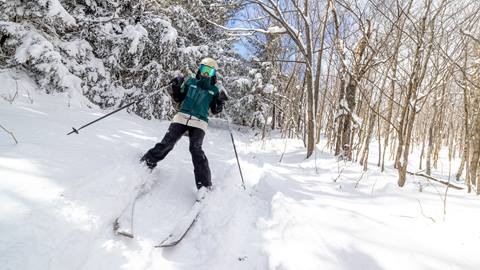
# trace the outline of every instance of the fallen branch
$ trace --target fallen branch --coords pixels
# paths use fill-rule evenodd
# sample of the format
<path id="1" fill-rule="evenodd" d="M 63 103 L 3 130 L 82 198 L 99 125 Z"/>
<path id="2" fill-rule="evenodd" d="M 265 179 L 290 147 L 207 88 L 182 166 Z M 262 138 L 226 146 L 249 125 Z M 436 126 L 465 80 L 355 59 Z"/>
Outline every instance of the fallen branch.
<path id="1" fill-rule="evenodd" d="M 367 171 L 363 171 L 359 179 L 356 181 L 355 188 L 358 188 L 359 183 L 363 178 L 363 177 L 366 172 Z"/>
<path id="2" fill-rule="evenodd" d="M 445 222 L 446 211 L 447 197 L 449 186 L 447 185 L 444 196 L 444 201 L 443 210 L 444 216 L 443 214 L 443 219 Z M 450 183 L 451 167 L 451 157 L 449 157 L 449 174 L 448 183 Z"/>
<path id="3" fill-rule="evenodd" d="M 430 176 L 423 173 L 415 173 L 407 171 L 408 174 L 416 176 L 420 176 L 426 178 L 448 186 L 458 190 L 463 190 L 464 188 L 450 183 L 442 180 L 440 180 Z"/>
<path id="4" fill-rule="evenodd" d="M 333 182 L 337 182 L 338 178 L 339 180 L 345 168 L 345 162 L 344 160 L 344 165 L 340 171 L 340 159 L 337 159 L 337 169 L 338 175 L 333 181 Z"/>
<path id="5" fill-rule="evenodd" d="M 435 219 L 432 218 L 432 217 L 425 215 L 424 210 L 423 212 L 423 208 L 419 199 L 417 199 L 418 203 L 420 207 L 421 213 L 424 217 L 431 220 L 435 223 L 436 223 Z"/>
<path id="6" fill-rule="evenodd" d="M 1 97 L 5 100 L 9 102 L 11 104 L 12 104 L 14 100 L 15 100 L 18 95 L 18 82 L 19 81 L 15 80 L 16 86 L 16 90 L 13 97 L 11 97 L 10 93 L 8 98 L 2 95 Z"/>
<path id="7" fill-rule="evenodd" d="M 18 142 L 15 137 L 14 134 L 1 125 L 0 126 L 0 127 L 12 137 L 16 144 L 18 144 Z"/>

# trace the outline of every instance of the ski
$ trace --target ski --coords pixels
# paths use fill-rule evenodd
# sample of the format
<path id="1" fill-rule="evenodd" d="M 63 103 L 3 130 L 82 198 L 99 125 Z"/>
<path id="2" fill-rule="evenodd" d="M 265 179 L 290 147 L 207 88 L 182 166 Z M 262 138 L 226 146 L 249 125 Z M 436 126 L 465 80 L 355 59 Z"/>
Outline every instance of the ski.
<path id="1" fill-rule="evenodd" d="M 201 212 L 205 205 L 206 201 L 206 194 L 204 193 L 201 197 L 197 199 L 189 212 L 182 218 L 178 221 L 176 225 L 171 232 L 164 240 L 160 242 L 160 244 L 155 246 L 155 248 L 170 247 L 177 245 L 181 241 L 183 240 L 186 235 L 197 221 Z"/>
<path id="2" fill-rule="evenodd" d="M 118 217 L 114 219 L 113 226 L 113 230 L 114 234 L 130 238 L 134 238 L 134 220 L 135 206 L 138 199 L 148 193 L 152 188 L 155 183 L 153 181 L 147 180 L 141 185 L 137 188 L 137 193 L 130 201 Z"/>

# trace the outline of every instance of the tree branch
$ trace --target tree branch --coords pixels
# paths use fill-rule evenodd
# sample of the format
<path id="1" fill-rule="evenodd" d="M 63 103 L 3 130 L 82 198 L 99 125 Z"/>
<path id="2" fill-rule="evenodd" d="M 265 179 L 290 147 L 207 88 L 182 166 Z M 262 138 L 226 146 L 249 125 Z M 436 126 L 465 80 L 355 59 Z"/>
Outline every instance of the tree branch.
<path id="1" fill-rule="evenodd" d="M 13 133 L 8 130 L 0 124 L 0 128 L 1 128 L 11 136 L 15 142 L 15 144 L 18 144 L 18 142 Z"/>
<path id="2" fill-rule="evenodd" d="M 463 190 L 463 187 L 457 186 L 445 181 L 441 180 L 435 178 L 430 176 L 423 173 L 415 173 L 408 171 L 407 172 L 408 174 L 416 176 L 420 176 L 429 179 L 427 180 L 432 180 L 437 182 L 448 186 L 458 190 Z"/>

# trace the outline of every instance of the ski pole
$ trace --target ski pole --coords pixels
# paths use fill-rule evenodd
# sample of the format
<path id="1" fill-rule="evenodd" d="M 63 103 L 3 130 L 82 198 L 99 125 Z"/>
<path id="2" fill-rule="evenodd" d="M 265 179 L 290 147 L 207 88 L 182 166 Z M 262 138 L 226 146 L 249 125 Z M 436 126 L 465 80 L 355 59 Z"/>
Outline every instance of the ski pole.
<path id="1" fill-rule="evenodd" d="M 78 131 L 88 126 L 105 118 L 122 110 L 128 107 L 145 99 L 159 92 L 164 88 L 170 85 L 172 83 L 169 83 L 163 86 L 158 90 L 145 96 L 140 98 L 137 100 L 127 104 L 127 105 L 122 106 L 122 107 L 99 118 L 84 125 L 77 129 L 73 127 L 71 132 L 67 133 L 67 135 L 69 135 L 73 133 L 79 134 L 79 132 Z"/>
<path id="2" fill-rule="evenodd" d="M 230 125 L 230 119 L 226 112 L 224 110 L 224 114 L 227 120 L 228 127 L 232 143 L 234 151 L 236 158 L 237 163 L 241 178 L 242 182 L 242 186 L 245 191 L 246 188 L 242 172 L 238 156 L 232 131 Z"/>

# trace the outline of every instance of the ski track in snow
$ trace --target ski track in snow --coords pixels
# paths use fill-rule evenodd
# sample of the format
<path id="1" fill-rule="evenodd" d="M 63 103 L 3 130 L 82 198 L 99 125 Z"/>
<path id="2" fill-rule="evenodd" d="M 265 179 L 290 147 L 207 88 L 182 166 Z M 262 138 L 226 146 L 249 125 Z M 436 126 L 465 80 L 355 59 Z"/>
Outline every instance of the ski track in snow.
<path id="1" fill-rule="evenodd" d="M 165 121 L 147 121 L 123 111 L 70 136 L 65 135 L 72 126 L 78 127 L 104 114 L 101 110 L 81 108 L 65 108 L 64 96 L 48 96 L 35 94 L 33 105 L 22 95 L 12 104 L 0 100 L 1 124 L 13 131 L 20 143 L 16 146 L 6 132 L 0 131 L 0 269 L 230 269 L 269 269 L 276 270 L 299 269 L 478 269 L 480 259 L 475 253 L 480 242 L 480 218 L 476 214 L 480 206 L 478 198 L 463 191 L 449 190 L 446 217 L 443 221 L 443 203 L 438 192 L 443 195 L 445 186 L 409 175 L 407 186 L 402 189 L 396 186 L 396 172 L 390 167 L 382 174 L 374 165 L 375 153 L 371 153 L 372 163 L 361 179 L 362 169 L 359 164 L 338 162 L 319 146 L 317 150 L 317 169 L 313 158 L 304 161 L 305 150 L 300 140 L 288 140 L 284 159 L 279 163 L 285 144 L 284 139 L 256 140 L 250 132 L 235 130 L 235 137 L 248 190 L 243 190 L 229 135 L 224 122 L 214 119 L 205 138 L 204 148 L 212 170 L 212 179 L 216 187 L 196 224 L 181 243 L 171 248 L 154 248 L 170 231 L 178 220 L 191 209 L 195 198 L 195 188 L 187 138 L 182 138 L 171 153 L 152 173 L 138 164 L 139 156 L 162 139 L 169 123 Z M 152 191 L 137 201 L 134 220 L 135 240 L 113 235 L 112 223 L 133 196 L 133 191 L 145 181 L 153 181 Z M 447 177 L 444 161 L 434 175 Z"/>

